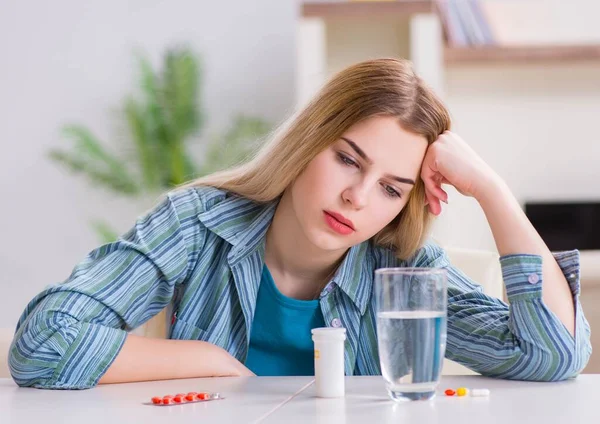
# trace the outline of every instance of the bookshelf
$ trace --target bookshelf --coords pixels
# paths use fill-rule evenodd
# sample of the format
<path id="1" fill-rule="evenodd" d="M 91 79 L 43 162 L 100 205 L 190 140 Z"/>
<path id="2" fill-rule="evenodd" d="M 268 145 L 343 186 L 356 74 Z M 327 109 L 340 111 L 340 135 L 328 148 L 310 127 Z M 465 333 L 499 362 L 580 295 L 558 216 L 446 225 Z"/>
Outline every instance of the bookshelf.
<path id="1" fill-rule="evenodd" d="M 549 62 L 582 61 L 595 61 L 600 60 L 600 45 L 551 45 L 549 46 L 492 46 L 463 48 L 451 47 L 445 47 L 444 54 L 444 60 L 447 65 L 459 65 L 463 63 L 486 63 L 490 62 L 507 63 L 528 63 Z"/>
<path id="2" fill-rule="evenodd" d="M 463 64 L 499 62 L 538 63 L 542 61 L 554 62 L 559 61 L 585 61 L 600 60 L 600 44 L 578 45 L 505 46 L 452 47 L 444 42 L 443 51 L 443 59 L 445 64 L 449 66 Z M 373 18 L 388 19 L 392 18 L 401 19 L 408 19 L 419 14 L 432 14 L 437 16 L 437 8 L 434 1 L 428 0 L 410 0 L 357 2 L 340 0 L 339 1 L 303 2 L 301 8 L 302 19 L 313 18 L 321 19 L 325 21 L 335 21 L 345 19 L 366 21 Z"/>
<path id="3" fill-rule="evenodd" d="M 434 8 L 433 1 L 416 0 L 396 1 L 383 1 L 355 2 L 341 0 L 343 1 L 319 2 L 304 2 L 302 5 L 302 16 L 307 17 L 367 17 L 391 15 L 408 15 L 412 14 L 433 12 Z"/>

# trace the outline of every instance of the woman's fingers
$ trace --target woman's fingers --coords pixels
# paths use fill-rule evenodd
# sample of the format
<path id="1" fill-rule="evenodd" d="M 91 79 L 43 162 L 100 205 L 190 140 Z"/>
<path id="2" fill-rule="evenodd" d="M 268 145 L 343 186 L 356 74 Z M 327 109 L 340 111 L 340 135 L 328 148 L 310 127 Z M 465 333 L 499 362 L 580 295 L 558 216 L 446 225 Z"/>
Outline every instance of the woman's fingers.
<path id="1" fill-rule="evenodd" d="M 446 181 L 444 177 L 440 173 L 435 173 L 428 175 L 425 171 L 422 176 L 426 191 L 428 191 L 443 202 L 447 203 L 448 197 L 447 193 L 441 188 L 441 184 Z"/>
<path id="2" fill-rule="evenodd" d="M 430 212 L 431 213 L 436 216 L 440 214 L 441 212 L 441 205 L 439 199 L 438 199 L 427 191 L 426 194 L 428 207 Z"/>
<path id="3" fill-rule="evenodd" d="M 429 210 L 436 216 L 440 214 L 442 209 L 440 202 L 448 203 L 448 194 L 441 188 L 441 184 L 445 179 L 438 173 L 431 173 L 423 172 L 422 178 L 424 182 L 426 195 L 426 201 L 429 206 Z"/>

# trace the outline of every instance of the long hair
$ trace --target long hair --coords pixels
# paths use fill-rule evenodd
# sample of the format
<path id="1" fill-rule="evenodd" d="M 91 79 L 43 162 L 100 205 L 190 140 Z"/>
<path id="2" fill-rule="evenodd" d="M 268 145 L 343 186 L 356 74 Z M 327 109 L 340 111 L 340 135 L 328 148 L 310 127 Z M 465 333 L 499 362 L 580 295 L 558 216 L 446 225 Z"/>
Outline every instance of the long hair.
<path id="1" fill-rule="evenodd" d="M 238 166 L 190 181 L 185 187 L 211 186 L 230 191 L 258 202 L 269 202 L 278 198 L 302 172 L 314 157 L 336 141 L 353 125 L 373 116 L 391 116 L 396 118 L 404 130 L 423 136 L 430 145 L 445 131 L 450 128 L 451 121 L 448 111 L 440 100 L 424 82 L 414 73 L 410 62 L 398 59 L 384 58 L 360 62 L 337 73 L 317 94 L 310 103 L 277 130 L 251 160 Z M 407 260 L 426 240 L 433 217 L 425 204 L 425 191 L 423 182 L 419 177 L 406 205 L 396 218 L 372 238 L 375 244 L 394 249 L 397 257 Z"/>

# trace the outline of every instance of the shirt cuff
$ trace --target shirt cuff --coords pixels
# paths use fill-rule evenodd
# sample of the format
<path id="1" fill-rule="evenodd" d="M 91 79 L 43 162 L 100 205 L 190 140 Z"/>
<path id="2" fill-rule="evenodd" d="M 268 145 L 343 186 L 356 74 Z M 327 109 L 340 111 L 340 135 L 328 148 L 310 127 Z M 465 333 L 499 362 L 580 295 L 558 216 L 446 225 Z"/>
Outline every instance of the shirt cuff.
<path id="1" fill-rule="evenodd" d="M 127 335 L 124 330 L 113 328 L 91 323 L 82 323 L 77 337 L 68 349 L 58 365 L 48 386 L 59 389 L 87 389 L 95 386 L 116 358 L 122 347 Z"/>
<path id="2" fill-rule="evenodd" d="M 514 254 L 500 257 L 500 263 L 507 294 L 509 301 L 533 299 L 541 298 L 542 292 L 542 257 L 538 255 L 522 254 Z M 580 290 L 580 263 L 578 250 L 553 252 L 553 255 L 568 282 L 573 297 L 578 297 Z"/>

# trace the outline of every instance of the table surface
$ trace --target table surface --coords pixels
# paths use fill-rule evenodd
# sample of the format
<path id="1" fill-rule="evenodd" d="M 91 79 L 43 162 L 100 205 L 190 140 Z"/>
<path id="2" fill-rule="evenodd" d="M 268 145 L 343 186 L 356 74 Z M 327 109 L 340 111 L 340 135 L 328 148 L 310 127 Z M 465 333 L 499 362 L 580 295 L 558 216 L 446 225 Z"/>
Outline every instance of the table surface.
<path id="1" fill-rule="evenodd" d="M 600 375 L 581 375 L 577 379 L 558 383 L 541 383 L 506 381 L 474 376 L 450 376 L 442 378 L 437 397 L 430 401 L 396 403 L 388 398 L 382 377 L 346 377 L 346 397 L 337 399 L 315 398 L 315 389 L 312 377 L 265 377 L 189 379 L 99 386 L 91 390 L 71 391 L 18 388 L 11 379 L 0 379 L 0 422 L 4 424 L 37 422 L 44 423 L 57 423 L 114 424 L 123 422 L 166 423 L 175 419 L 177 423 L 193 422 L 228 423 L 367 423 L 500 423 L 504 424 L 528 421 L 533 423 L 598 422 L 600 383 Z M 154 406 L 146 404 L 151 397 L 190 391 L 220 392 L 226 399 L 201 403 L 167 406 Z M 462 386 L 472 388 L 488 388 L 491 392 L 490 398 L 446 397 L 442 393 L 445 388 L 456 388 Z"/>

